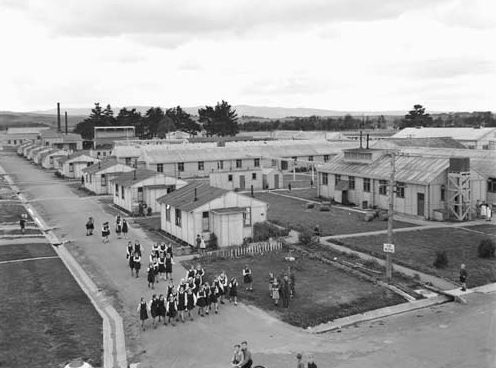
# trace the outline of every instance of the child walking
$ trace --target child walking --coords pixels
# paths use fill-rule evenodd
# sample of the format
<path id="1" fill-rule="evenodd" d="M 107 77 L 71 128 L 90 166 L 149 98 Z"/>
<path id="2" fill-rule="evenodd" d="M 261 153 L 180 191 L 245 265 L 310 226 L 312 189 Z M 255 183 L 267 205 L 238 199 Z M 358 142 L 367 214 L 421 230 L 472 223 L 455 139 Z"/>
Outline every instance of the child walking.
<path id="1" fill-rule="evenodd" d="M 280 286 L 278 281 L 277 278 L 274 278 L 272 286 L 272 297 L 276 306 L 278 306 L 280 295 L 279 290 Z"/>
<path id="2" fill-rule="evenodd" d="M 204 317 L 204 311 L 207 304 L 207 302 L 206 297 L 207 297 L 205 289 L 203 285 L 200 285 L 200 287 L 197 296 L 197 306 L 199 307 L 198 314 Z"/>
<path id="3" fill-rule="evenodd" d="M 123 218 L 122 225 L 122 233 L 124 238 L 127 239 L 128 233 L 128 225 L 126 220 L 124 219 Z"/>
<path id="4" fill-rule="evenodd" d="M 158 318 L 159 314 L 159 302 L 155 294 L 154 293 L 150 302 L 150 312 L 152 319 L 152 325 L 155 329 L 156 327 L 156 323 L 155 325 L 156 319 L 157 316 Z"/>
<path id="5" fill-rule="evenodd" d="M 237 305 L 237 293 L 238 283 L 235 277 L 233 277 L 230 282 L 229 285 L 229 302 L 234 302 L 234 305 Z"/>
<path id="6" fill-rule="evenodd" d="M 191 313 L 194 309 L 197 303 L 197 299 L 195 293 L 194 295 L 193 290 L 192 288 L 188 288 L 187 291 L 187 309 L 188 315 L 191 321 L 193 321 L 193 318 Z"/>
<path id="7" fill-rule="evenodd" d="M 127 260 L 128 258 L 128 264 L 131 270 L 131 275 L 134 276 L 134 250 L 133 246 L 131 242 L 129 242 L 127 246 L 126 255 Z"/>
<path id="8" fill-rule="evenodd" d="M 246 264 L 243 270 L 243 278 L 246 290 L 249 291 L 253 291 L 252 282 L 253 282 L 252 277 L 252 271 Z"/>
<path id="9" fill-rule="evenodd" d="M 86 224 L 86 236 L 90 236 L 93 235 L 94 225 L 93 218 L 91 217 L 89 217 L 88 222 Z"/>
<path id="10" fill-rule="evenodd" d="M 147 269 L 147 274 L 148 288 L 150 288 L 154 289 L 155 277 L 155 271 L 153 265 L 153 263 L 149 263 L 149 265 Z"/>
<path id="11" fill-rule="evenodd" d="M 173 261 L 172 257 L 170 253 L 166 252 L 165 263 L 165 274 L 166 280 L 171 279 L 172 279 L 172 269 Z"/>
<path id="12" fill-rule="evenodd" d="M 179 313 L 180 318 L 183 323 L 185 322 L 184 317 L 184 311 L 187 310 L 187 295 L 183 286 L 181 286 L 178 293 L 177 298 L 177 309 Z"/>
<path id="13" fill-rule="evenodd" d="M 219 290 L 217 284 L 218 279 L 215 279 L 210 288 L 210 304 L 209 309 L 213 308 L 211 307 L 213 306 L 215 314 L 218 314 L 219 307 L 218 302 L 219 294 Z"/>
<path id="14" fill-rule="evenodd" d="M 160 294 L 157 304 L 158 304 L 158 321 L 160 324 L 162 317 L 165 325 L 166 309 L 166 301 L 163 294 Z"/>
<path id="15" fill-rule="evenodd" d="M 136 278 L 140 277 L 139 276 L 139 271 L 141 267 L 141 257 L 140 253 L 139 253 L 135 251 L 133 258 L 133 265 L 134 269 L 136 272 Z"/>
<path id="16" fill-rule="evenodd" d="M 174 297 L 174 295 L 170 295 L 168 300 L 166 308 L 167 312 L 168 322 L 172 324 L 172 326 L 175 326 L 174 321 L 175 316 L 176 318 L 177 310 L 177 306 L 176 301 Z M 167 323 L 163 323 L 166 325 L 167 325 Z"/>
<path id="17" fill-rule="evenodd" d="M 139 312 L 139 316 L 141 323 L 141 327 L 143 330 L 144 331 L 145 330 L 145 326 L 144 324 L 146 320 L 147 319 L 148 319 L 147 307 L 147 303 L 145 301 L 143 297 L 141 297 L 141 299 L 137 309 L 138 314 Z"/>
<path id="18" fill-rule="evenodd" d="M 116 220 L 116 227 L 115 229 L 118 240 L 119 239 L 121 238 L 122 226 L 122 220 L 120 215 L 117 215 Z"/>
<path id="19" fill-rule="evenodd" d="M 109 242 L 109 238 L 108 238 L 110 233 L 109 229 L 109 225 L 108 222 L 105 222 L 102 226 L 102 241 L 103 243 L 107 243 Z"/>

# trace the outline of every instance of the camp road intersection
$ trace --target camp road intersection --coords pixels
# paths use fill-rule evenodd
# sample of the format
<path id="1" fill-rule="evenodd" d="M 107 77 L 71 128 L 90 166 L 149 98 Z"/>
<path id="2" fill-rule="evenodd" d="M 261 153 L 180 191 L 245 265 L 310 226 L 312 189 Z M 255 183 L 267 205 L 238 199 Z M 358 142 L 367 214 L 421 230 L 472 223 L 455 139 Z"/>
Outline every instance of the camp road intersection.
<path id="1" fill-rule="evenodd" d="M 15 193 L 19 193 L 18 197 L 25 208 L 42 231 L 46 238 L 53 247 L 57 255 L 63 262 L 81 288 L 89 298 L 95 308 L 102 318 L 103 322 L 103 368 L 128 368 L 125 344 L 124 330 L 122 318 L 113 307 L 105 298 L 94 283 L 65 247 L 63 246 L 64 242 L 60 240 L 54 232 L 47 226 L 45 222 L 32 206 L 31 206 L 10 177 L 6 175 L 4 170 L 0 165 L 0 175 L 2 175 Z M 9 261 L 5 262 L 26 261 L 46 258 L 48 257 L 39 257 L 35 258 Z"/>

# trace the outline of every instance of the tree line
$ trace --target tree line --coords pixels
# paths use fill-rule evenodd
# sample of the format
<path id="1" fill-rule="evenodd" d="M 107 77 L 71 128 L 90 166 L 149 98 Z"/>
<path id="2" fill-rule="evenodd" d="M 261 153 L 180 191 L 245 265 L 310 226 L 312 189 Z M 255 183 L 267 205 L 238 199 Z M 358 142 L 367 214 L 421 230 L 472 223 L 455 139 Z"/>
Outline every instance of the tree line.
<path id="1" fill-rule="evenodd" d="M 239 133 L 238 120 L 236 112 L 225 100 L 213 106 L 207 106 L 198 110 L 198 116 L 194 117 L 185 111 L 179 106 L 165 109 L 165 111 L 160 107 L 152 107 L 147 110 L 143 116 L 136 108 L 121 108 L 116 116 L 110 104 L 103 108 L 100 103 L 96 103 L 88 117 L 76 125 L 74 132 L 80 134 L 86 140 L 92 140 L 94 137 L 94 127 L 117 126 L 131 126 L 135 127 L 136 136 L 141 139 L 164 138 L 167 133 L 179 130 L 195 135 L 204 130 L 207 136 L 231 136 Z"/>

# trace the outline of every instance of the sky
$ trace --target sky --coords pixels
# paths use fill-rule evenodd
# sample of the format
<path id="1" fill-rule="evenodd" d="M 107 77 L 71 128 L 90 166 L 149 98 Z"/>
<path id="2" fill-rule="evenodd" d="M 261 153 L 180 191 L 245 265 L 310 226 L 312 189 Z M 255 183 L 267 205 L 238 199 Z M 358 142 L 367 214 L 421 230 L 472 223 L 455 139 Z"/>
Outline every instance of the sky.
<path id="1" fill-rule="evenodd" d="M 210 105 L 224 99 L 233 105 L 240 104 L 289 107 L 306 107 L 352 111 L 407 110 L 417 103 L 423 104 L 429 111 L 455 111 L 496 110 L 496 0 L 158 0 L 0 0 L 0 110 L 27 111 L 53 108 L 58 100 L 64 107 L 91 107 L 95 101 L 116 106 L 155 105 L 164 107 Z"/>

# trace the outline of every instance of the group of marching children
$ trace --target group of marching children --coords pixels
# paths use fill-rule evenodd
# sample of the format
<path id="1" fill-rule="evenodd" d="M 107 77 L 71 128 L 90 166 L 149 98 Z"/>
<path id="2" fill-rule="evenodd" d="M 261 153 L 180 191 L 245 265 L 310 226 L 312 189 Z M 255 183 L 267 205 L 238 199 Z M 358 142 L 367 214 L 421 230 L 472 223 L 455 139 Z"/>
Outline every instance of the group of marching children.
<path id="1" fill-rule="evenodd" d="M 237 298 L 238 282 L 234 277 L 229 280 L 225 272 L 221 272 L 219 276 L 214 277 L 211 283 L 204 281 L 205 272 L 199 263 L 196 268 L 192 265 L 188 271 L 185 278 L 181 279 L 180 284 L 176 287 L 171 276 L 167 277 L 169 281 L 167 288 L 166 295 L 160 294 L 158 297 L 154 294 L 148 304 L 142 297 L 137 310 L 139 314 L 142 328 L 145 329 L 145 321 L 149 318 L 148 313 L 150 313 L 153 327 L 156 328 L 157 322 L 166 325 L 170 323 L 173 327 L 180 320 L 184 323 L 188 317 L 192 322 L 195 308 L 198 307 L 197 315 L 203 317 L 211 312 L 219 314 L 219 304 L 225 304 L 224 300 L 227 298 L 237 306 Z"/>
<path id="2" fill-rule="evenodd" d="M 147 277 L 148 287 L 154 289 L 154 284 L 159 282 L 160 279 L 167 280 L 172 280 L 172 271 L 174 262 L 173 257 L 173 253 L 172 246 L 169 242 L 168 246 L 164 243 L 160 244 L 155 243 L 152 246 L 151 252 L 149 258 L 149 264 L 147 270 Z"/>

